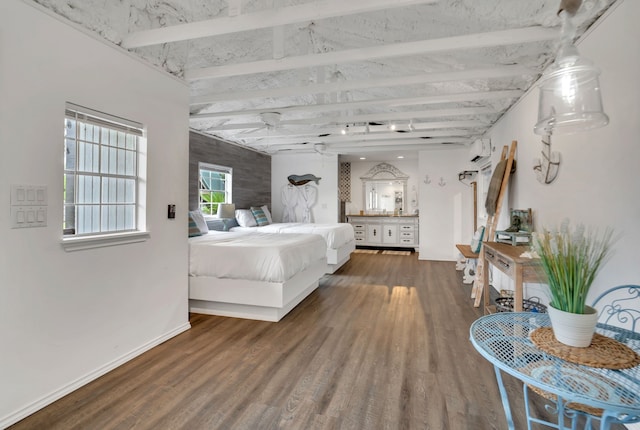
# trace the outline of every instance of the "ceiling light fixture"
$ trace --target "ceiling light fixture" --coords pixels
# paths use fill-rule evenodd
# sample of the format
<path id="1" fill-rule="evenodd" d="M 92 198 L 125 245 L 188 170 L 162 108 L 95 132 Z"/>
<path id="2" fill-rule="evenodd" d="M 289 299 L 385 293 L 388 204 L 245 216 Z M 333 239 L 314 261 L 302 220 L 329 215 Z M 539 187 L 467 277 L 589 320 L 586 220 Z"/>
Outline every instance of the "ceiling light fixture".
<path id="1" fill-rule="evenodd" d="M 599 81 L 598 77 L 600 72 L 591 61 L 579 56 L 577 49 L 573 43 L 576 29 L 571 19 L 579 8 L 582 0 L 561 0 L 558 14 L 561 19 L 561 36 L 560 47 L 555 61 L 547 71 L 541 77 L 538 85 L 540 89 L 538 117 L 538 121 L 534 128 L 534 132 L 540 135 L 563 134 L 593 129 L 607 125 L 609 121 L 608 116 L 603 112 Z"/>
<path id="2" fill-rule="evenodd" d="M 391 131 L 395 131 L 396 129 L 396 124 L 394 123 L 390 123 L 389 128 Z"/>

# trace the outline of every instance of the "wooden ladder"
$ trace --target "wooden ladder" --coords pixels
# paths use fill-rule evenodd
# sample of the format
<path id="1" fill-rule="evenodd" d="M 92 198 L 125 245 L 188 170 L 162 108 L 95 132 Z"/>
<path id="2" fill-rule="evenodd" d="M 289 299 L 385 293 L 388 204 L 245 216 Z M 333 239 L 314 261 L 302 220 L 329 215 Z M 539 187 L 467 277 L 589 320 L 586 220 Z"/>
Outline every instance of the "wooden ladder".
<path id="1" fill-rule="evenodd" d="M 502 151 L 500 161 L 507 159 L 507 162 L 501 184 L 496 203 L 496 209 L 494 215 L 488 215 L 487 222 L 483 238 L 483 242 L 493 242 L 495 233 L 504 196 L 510 177 L 517 146 L 517 141 L 512 141 L 510 149 L 505 145 Z M 475 276 L 475 280 L 470 297 L 474 300 L 474 307 L 479 307 L 483 294 L 482 294 L 485 287 L 484 283 L 484 279 L 485 262 L 483 249 L 481 249 L 479 255 Z"/>

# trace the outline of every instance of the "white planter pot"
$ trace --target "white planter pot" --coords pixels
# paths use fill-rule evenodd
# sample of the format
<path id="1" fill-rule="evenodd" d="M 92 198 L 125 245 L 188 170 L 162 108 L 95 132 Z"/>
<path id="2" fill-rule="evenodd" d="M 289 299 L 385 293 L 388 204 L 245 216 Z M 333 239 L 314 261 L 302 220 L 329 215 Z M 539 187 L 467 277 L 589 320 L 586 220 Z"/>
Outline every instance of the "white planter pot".
<path id="1" fill-rule="evenodd" d="M 555 338 L 560 342 L 567 345 L 577 347 L 588 347 L 591 343 L 592 338 L 594 333 L 598 318 L 598 314 L 597 310 L 589 306 L 585 306 L 585 314 L 578 314 L 562 311 L 557 309 L 552 306 L 548 306 L 548 312 Z"/>

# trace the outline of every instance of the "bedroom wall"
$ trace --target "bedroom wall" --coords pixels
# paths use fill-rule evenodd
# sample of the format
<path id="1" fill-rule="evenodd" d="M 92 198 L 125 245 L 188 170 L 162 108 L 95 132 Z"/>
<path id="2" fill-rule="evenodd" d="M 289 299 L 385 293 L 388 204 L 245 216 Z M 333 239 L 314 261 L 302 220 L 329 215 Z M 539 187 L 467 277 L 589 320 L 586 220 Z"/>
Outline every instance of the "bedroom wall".
<path id="1" fill-rule="evenodd" d="M 580 223 L 602 229 L 608 226 L 613 227 L 620 236 L 614 247 L 614 254 L 595 281 L 590 297 L 615 285 L 627 283 L 640 284 L 640 273 L 637 266 L 637 253 L 640 240 L 640 180 L 636 177 L 640 158 L 640 123 L 637 118 L 640 113 L 640 82 L 640 50 L 627 48 L 628 42 L 640 39 L 640 28 L 635 21 L 640 14 L 640 1 L 623 1 L 618 4 L 610 14 L 577 45 L 581 55 L 593 61 L 601 70 L 600 82 L 605 110 L 611 122 L 603 128 L 571 135 L 559 135 L 552 138 L 552 150 L 560 152 L 562 161 L 557 179 L 547 186 L 537 182 L 533 170 L 533 159 L 538 157 L 541 149 L 540 138 L 531 131 L 537 119 L 538 89 L 532 91 L 494 127 L 490 135 L 494 141 L 518 140 L 518 166 L 509 195 L 509 206 L 519 208 L 532 208 L 536 229 L 558 225 L 566 216 L 574 225 Z M 507 280 L 498 279 L 497 288 L 510 286 Z"/>
<path id="2" fill-rule="evenodd" d="M 0 244 L 0 427 L 7 426 L 161 342 L 189 328 L 187 297 L 187 239 L 188 112 L 189 92 L 185 84 L 163 73 L 45 13 L 31 1 L 3 0 L 0 4 L 0 138 L 3 153 L 0 159 Z M 66 100 L 71 102 L 144 123 L 148 134 L 146 214 L 150 239 L 140 243 L 67 252 L 61 248 L 63 165 L 63 121 Z M 10 184 L 44 185 L 48 187 L 47 227 L 12 229 L 10 225 Z M 166 219 L 168 203 L 177 204 L 178 214 L 175 220 Z"/>
<path id="3" fill-rule="evenodd" d="M 198 162 L 204 162 L 233 168 L 232 198 L 237 208 L 248 208 L 252 206 L 260 206 L 264 204 L 271 206 L 271 156 L 240 147 L 200 133 L 189 131 L 189 210 L 198 208 Z"/>
<path id="4" fill-rule="evenodd" d="M 457 259 L 458 252 L 454 244 L 461 243 L 470 243 L 473 232 L 473 198 L 472 189 L 458 180 L 458 173 L 465 170 L 473 170 L 478 168 L 468 161 L 469 148 L 464 147 L 453 149 L 439 149 L 420 151 L 418 160 L 420 176 L 419 188 L 420 237 L 419 260 L 436 260 L 453 261 Z"/>
<path id="5" fill-rule="evenodd" d="M 309 183 L 317 188 L 317 199 L 311 210 L 313 223 L 334 223 L 339 222 L 338 166 L 338 156 L 331 154 L 315 154 L 276 154 L 271 157 L 272 163 L 271 191 L 272 195 L 272 214 L 276 222 L 281 222 L 283 214 L 282 189 L 289 183 L 287 179 L 288 175 L 297 175 L 312 174 L 321 178 L 319 184 Z"/>

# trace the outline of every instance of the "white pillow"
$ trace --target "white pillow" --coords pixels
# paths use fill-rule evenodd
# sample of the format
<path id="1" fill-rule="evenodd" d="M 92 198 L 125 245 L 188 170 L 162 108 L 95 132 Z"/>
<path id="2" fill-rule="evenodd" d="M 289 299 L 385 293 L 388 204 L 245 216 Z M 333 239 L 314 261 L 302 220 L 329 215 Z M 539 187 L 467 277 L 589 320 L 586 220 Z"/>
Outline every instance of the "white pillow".
<path id="1" fill-rule="evenodd" d="M 235 211 L 235 216 L 239 226 L 244 227 L 256 227 L 257 223 L 253 214 L 250 209 L 239 209 Z"/>
<path id="2" fill-rule="evenodd" d="M 273 223 L 272 217 L 266 204 L 260 207 L 263 211 L 269 223 L 269 224 Z"/>
<path id="3" fill-rule="evenodd" d="M 189 212 L 189 237 L 207 234 L 209 230 L 203 214 L 199 209 Z"/>

